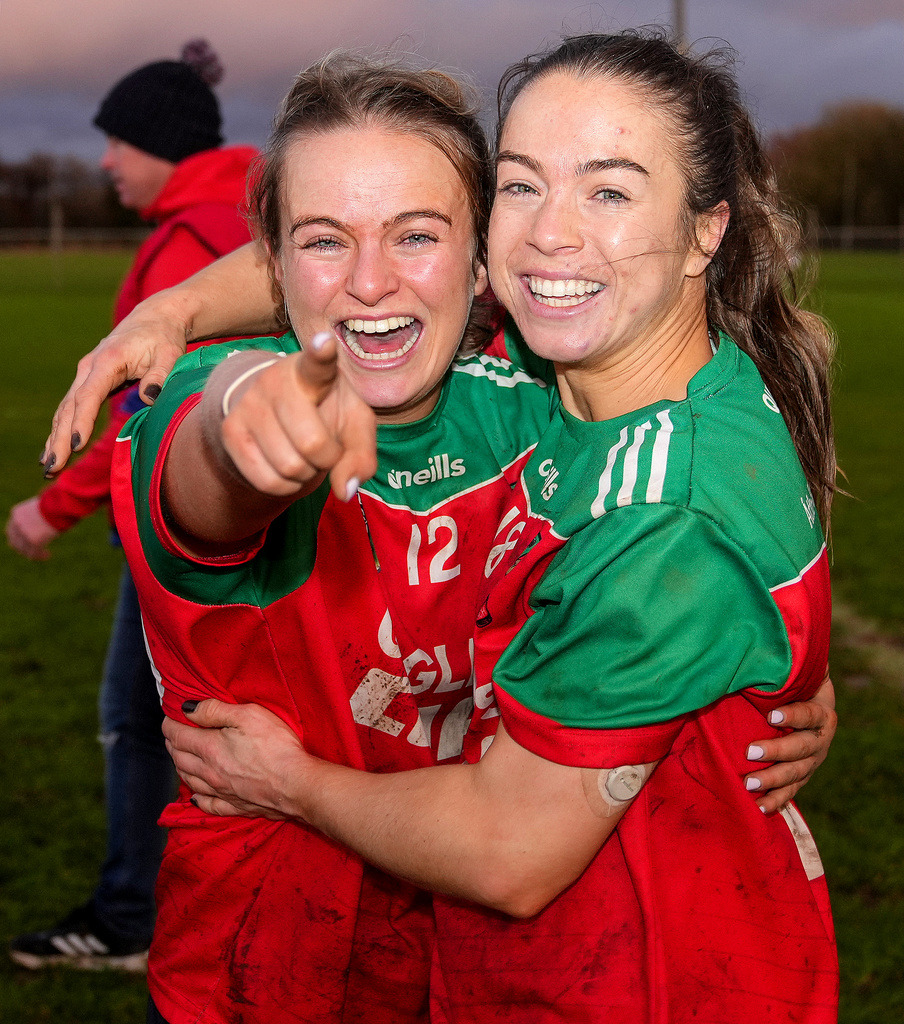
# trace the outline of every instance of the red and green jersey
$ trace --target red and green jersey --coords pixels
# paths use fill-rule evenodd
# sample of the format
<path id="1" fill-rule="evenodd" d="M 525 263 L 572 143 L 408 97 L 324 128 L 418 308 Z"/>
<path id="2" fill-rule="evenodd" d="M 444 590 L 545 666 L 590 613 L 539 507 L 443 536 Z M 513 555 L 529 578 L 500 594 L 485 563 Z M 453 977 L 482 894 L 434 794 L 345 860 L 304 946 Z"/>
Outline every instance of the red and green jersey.
<path id="1" fill-rule="evenodd" d="M 454 363 L 434 412 L 417 423 L 383 426 L 378 429 L 378 473 L 351 503 L 342 504 L 324 486 L 277 517 L 254 548 L 231 557 L 205 560 L 186 557 L 168 531 L 160 500 L 160 474 L 172 435 L 187 412 L 196 405 L 211 368 L 231 353 L 248 347 L 288 354 L 299 350 L 290 333 L 282 338 L 202 348 L 179 362 L 154 407 L 135 416 L 120 435 L 113 479 L 117 521 L 142 603 L 144 623 L 167 714 L 182 721 L 181 702 L 206 697 L 265 705 L 297 731 L 312 754 L 369 771 L 394 771 L 459 760 L 475 701 L 473 625 L 487 595 L 501 517 L 536 439 L 549 421 L 550 393 L 507 361 L 482 355 Z M 424 1010 L 433 931 L 429 895 L 363 865 L 356 856 L 300 824 L 205 816 L 182 794 L 163 816 L 170 833 L 157 890 L 159 913 L 148 973 L 152 996 L 169 1023 L 234 1021 L 401 1022 L 419 1020 Z M 487 687 L 477 694 L 480 717 L 498 714 L 486 699 Z"/>
<path id="2" fill-rule="evenodd" d="M 781 414 L 751 361 L 724 335 L 716 353 L 690 383 L 686 401 L 663 402 L 606 422 L 582 422 L 559 408 L 522 474 L 520 496 L 505 518 L 517 543 L 482 613 L 477 666 L 495 661 L 494 690 L 506 728 L 521 745 L 556 763 L 600 768 L 662 760 L 611 838 L 579 879 L 534 920 L 515 921 L 436 896 L 437 954 L 433 990 L 436 1022 L 598 1022 L 602 1024 L 740 1024 L 796 1021 L 825 1024 L 835 1020 L 838 973 L 824 875 L 811 837 L 796 808 L 766 818 L 743 786 L 747 745 L 768 731 L 763 715 L 773 706 L 811 696 L 824 677 L 828 658 L 830 595 L 825 546 L 813 502 Z"/>

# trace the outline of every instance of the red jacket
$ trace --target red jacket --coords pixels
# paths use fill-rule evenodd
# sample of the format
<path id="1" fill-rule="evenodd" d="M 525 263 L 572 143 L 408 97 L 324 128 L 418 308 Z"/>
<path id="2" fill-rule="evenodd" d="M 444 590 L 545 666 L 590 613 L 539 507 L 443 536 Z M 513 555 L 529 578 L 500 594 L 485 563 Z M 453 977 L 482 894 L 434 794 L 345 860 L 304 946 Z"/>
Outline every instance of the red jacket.
<path id="1" fill-rule="evenodd" d="M 143 298 L 182 281 L 226 253 L 247 242 L 251 236 L 243 215 L 246 175 L 257 152 L 253 147 L 238 146 L 203 151 L 180 162 L 153 204 L 140 213 L 144 219 L 157 222 L 155 230 L 141 246 L 116 298 L 113 322 L 117 325 Z M 135 409 L 135 388 L 111 399 L 109 424 L 78 461 L 66 469 L 40 496 L 39 506 L 42 516 L 58 531 L 66 530 L 110 500 L 110 471 L 113 445 L 121 427 Z"/>

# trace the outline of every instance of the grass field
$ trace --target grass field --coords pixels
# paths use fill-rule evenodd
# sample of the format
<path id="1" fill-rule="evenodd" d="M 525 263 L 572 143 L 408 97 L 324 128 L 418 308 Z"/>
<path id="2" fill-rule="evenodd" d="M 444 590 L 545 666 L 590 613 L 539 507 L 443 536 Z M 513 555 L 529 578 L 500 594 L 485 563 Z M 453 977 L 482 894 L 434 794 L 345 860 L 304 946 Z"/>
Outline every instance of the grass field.
<path id="1" fill-rule="evenodd" d="M 835 323 L 840 339 L 836 410 L 840 456 L 853 497 L 838 499 L 834 531 L 834 579 L 838 614 L 833 660 L 841 723 L 831 756 L 800 800 L 819 840 L 833 896 L 843 974 L 842 1024 L 883 1024 L 904 1019 L 904 663 L 904 593 L 900 581 L 904 531 L 904 481 L 894 411 L 904 400 L 901 354 L 904 349 L 904 258 L 889 254 L 826 255 L 814 304 Z M 6 739 L 0 748 L 0 944 L 18 932 L 48 925 L 89 894 L 103 850 L 101 755 L 95 739 L 97 683 L 110 623 L 121 555 L 108 548 L 104 518 L 97 515 L 57 541 L 49 563 L 28 563 L 0 545 L 0 727 Z M 3 462 L 0 491 L 2 512 L 40 488 L 38 461 L 53 408 L 70 380 L 77 357 L 106 332 L 113 293 L 129 262 L 129 253 L 0 254 L 0 289 L 5 365 L 0 385 Z M 121 1024 L 144 1021 L 144 980 L 109 974 L 88 975 L 61 970 L 35 974 L 17 969 L 0 955 L 0 1023 Z"/>

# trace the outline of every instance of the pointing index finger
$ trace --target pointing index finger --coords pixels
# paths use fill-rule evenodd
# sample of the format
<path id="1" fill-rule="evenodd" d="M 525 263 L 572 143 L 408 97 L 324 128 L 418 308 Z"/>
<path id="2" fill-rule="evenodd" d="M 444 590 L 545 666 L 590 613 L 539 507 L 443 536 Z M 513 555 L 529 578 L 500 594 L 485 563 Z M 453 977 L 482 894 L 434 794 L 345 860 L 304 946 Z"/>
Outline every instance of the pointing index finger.
<path id="1" fill-rule="evenodd" d="M 338 376 L 338 349 L 335 336 L 332 332 L 324 331 L 314 335 L 302 352 L 301 357 L 296 364 L 301 381 L 313 400 L 318 404 L 323 401 L 334 385 Z"/>

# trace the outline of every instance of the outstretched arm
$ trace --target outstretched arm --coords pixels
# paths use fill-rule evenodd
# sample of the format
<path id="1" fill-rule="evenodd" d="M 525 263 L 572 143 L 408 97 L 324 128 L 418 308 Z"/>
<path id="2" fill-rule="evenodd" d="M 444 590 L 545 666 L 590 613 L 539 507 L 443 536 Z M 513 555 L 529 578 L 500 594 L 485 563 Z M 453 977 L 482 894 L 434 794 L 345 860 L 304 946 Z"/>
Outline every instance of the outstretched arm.
<path id="1" fill-rule="evenodd" d="M 271 713 L 255 705 L 227 705 L 211 699 L 199 705 L 191 718 L 204 728 L 195 728 L 167 719 L 164 726 L 167 745 L 198 806 L 210 813 L 301 819 L 354 850 L 371 863 L 427 889 L 465 898 L 519 917 L 533 916 L 581 874 L 630 805 L 631 799 L 616 799 L 607 788 L 609 770 L 571 767 L 552 763 L 520 746 L 502 728 L 479 764 L 442 766 L 388 774 L 369 773 L 325 762 L 306 753 L 295 733 Z M 639 766 L 638 780 L 641 785 L 654 766 Z"/>
<path id="2" fill-rule="evenodd" d="M 315 489 L 329 472 L 334 493 L 343 501 L 352 497 L 360 481 L 371 476 L 376 468 L 374 415 L 338 372 L 336 337 L 326 332 L 314 337 L 302 352 L 282 358 L 265 352 L 247 351 L 225 360 L 212 372 L 200 404 L 188 412 L 176 430 L 164 463 L 162 498 L 171 529 L 186 551 L 203 557 L 233 552 L 262 530 L 291 503 Z"/>
<path id="3" fill-rule="evenodd" d="M 523 749 L 502 729 L 479 765 L 459 765 L 382 775 L 365 773 L 323 762 L 306 753 L 296 734 L 270 712 L 255 705 L 229 705 L 211 700 L 185 707 L 197 729 L 168 719 L 163 726 L 170 752 L 197 805 L 209 813 L 306 821 L 381 867 L 429 889 L 467 898 L 517 916 L 532 916 L 581 873 L 631 803 L 614 801 L 606 785 L 608 771 L 557 766 Z M 834 724 L 831 683 L 827 680 L 812 701 L 784 706 L 784 724 L 799 731 L 762 743 L 763 758 L 796 757 L 798 762 L 776 765 L 758 774 L 766 781 L 785 778 L 785 792 L 767 793 L 757 802 L 782 806 L 822 762 Z M 653 766 L 642 766 L 647 778 Z"/>
<path id="4" fill-rule="evenodd" d="M 48 475 L 60 472 L 72 452 L 80 450 L 89 438 L 102 403 L 111 391 L 130 380 L 141 379 L 141 395 L 152 404 L 172 366 L 190 341 L 227 336 L 261 334 L 274 330 L 278 324 L 265 251 L 259 243 L 251 243 L 220 259 L 177 286 L 157 293 L 142 302 L 101 342 L 79 361 L 76 377 L 56 411 L 42 461 Z"/>

